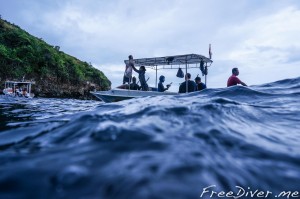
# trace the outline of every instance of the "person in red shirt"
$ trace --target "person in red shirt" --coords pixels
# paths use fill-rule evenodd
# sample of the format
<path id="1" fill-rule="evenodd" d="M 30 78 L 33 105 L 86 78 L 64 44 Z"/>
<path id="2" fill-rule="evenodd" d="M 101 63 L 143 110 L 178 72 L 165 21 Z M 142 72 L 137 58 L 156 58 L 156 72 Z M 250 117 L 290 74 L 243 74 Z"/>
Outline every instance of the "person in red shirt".
<path id="1" fill-rule="evenodd" d="M 232 71 L 232 76 L 230 76 L 227 82 L 227 87 L 233 86 L 239 84 L 244 85 L 242 86 L 247 86 L 245 83 L 240 80 L 237 76 L 239 75 L 239 71 L 238 68 L 233 68 Z"/>

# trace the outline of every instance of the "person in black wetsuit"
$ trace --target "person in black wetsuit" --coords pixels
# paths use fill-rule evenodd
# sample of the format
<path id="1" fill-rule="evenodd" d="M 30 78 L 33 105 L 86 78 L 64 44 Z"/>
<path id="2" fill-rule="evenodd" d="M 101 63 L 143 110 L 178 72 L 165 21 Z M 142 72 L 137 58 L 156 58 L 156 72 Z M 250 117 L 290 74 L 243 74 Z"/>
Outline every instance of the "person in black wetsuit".
<path id="1" fill-rule="evenodd" d="M 145 74 L 146 70 L 145 66 L 141 66 L 138 71 L 137 69 L 136 69 L 134 65 L 132 65 L 132 69 L 139 74 L 139 80 L 141 85 L 141 89 L 144 91 L 148 91 L 149 89 L 145 78 Z"/>
<path id="2" fill-rule="evenodd" d="M 185 80 L 187 80 L 183 82 L 180 84 L 179 91 L 179 93 L 186 93 L 186 82 L 188 83 L 188 92 L 192 92 L 196 91 L 196 84 L 195 82 L 190 80 L 191 76 L 190 72 L 189 74 L 188 72 L 185 76 Z"/>
<path id="3" fill-rule="evenodd" d="M 195 79 L 196 87 L 196 91 L 199 91 L 207 88 L 205 84 L 202 82 L 201 83 L 201 79 L 198 75 Z"/>
<path id="4" fill-rule="evenodd" d="M 169 83 L 166 87 L 166 89 L 163 84 L 163 83 L 165 80 L 165 78 L 162 74 L 159 78 L 158 88 L 158 92 L 163 92 L 169 89 L 170 85 Z"/>
<path id="5" fill-rule="evenodd" d="M 130 90 L 139 90 L 140 88 L 140 87 L 136 82 L 136 77 L 133 77 L 132 79 L 132 83 L 130 85 Z"/>

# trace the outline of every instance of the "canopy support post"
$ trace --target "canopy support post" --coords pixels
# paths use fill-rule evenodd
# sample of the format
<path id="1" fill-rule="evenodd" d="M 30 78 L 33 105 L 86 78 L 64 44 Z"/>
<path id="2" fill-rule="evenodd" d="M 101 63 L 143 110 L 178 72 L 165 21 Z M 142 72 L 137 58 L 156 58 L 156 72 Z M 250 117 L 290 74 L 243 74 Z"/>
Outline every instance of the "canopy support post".
<path id="1" fill-rule="evenodd" d="M 155 66 L 156 74 L 156 78 L 155 87 L 158 88 L 157 79 L 157 65 Z"/>
<path id="2" fill-rule="evenodd" d="M 28 92 L 30 98 L 31 90 L 31 84 L 29 84 L 28 87 Z"/>
<path id="3" fill-rule="evenodd" d="M 207 85 L 207 74 L 208 70 L 207 66 L 207 62 L 206 61 L 205 72 L 205 85 Z"/>
<path id="4" fill-rule="evenodd" d="M 188 82 L 186 78 L 185 77 L 187 77 L 187 55 L 185 60 L 186 62 L 185 70 L 186 68 L 186 73 L 184 78 L 185 78 L 186 84 L 186 93 L 188 93 Z"/>

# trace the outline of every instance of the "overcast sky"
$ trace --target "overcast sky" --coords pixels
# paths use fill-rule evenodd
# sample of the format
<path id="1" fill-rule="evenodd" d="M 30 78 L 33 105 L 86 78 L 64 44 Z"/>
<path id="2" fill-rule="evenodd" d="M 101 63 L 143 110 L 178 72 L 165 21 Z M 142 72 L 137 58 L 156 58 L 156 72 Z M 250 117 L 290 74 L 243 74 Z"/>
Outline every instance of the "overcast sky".
<path id="1" fill-rule="evenodd" d="M 91 62 L 93 66 L 101 70 L 112 82 L 112 88 L 121 84 L 124 70 L 124 61 L 130 53 L 136 58 L 177 55 L 193 53 L 208 56 L 208 45 L 212 43 L 213 63 L 209 69 L 208 82 L 208 87 L 224 87 L 231 72 L 232 67 L 238 67 L 240 71 L 240 79 L 250 85 L 255 85 L 300 76 L 300 0 L 158 0 L 113 0 L 109 1 L 99 0 L 0 0 L 0 13 L 2 18 L 21 27 L 34 36 L 41 38 L 49 44 L 60 46 L 62 51 L 78 58 L 83 61 Z M 176 77 L 177 70 L 158 71 L 166 77 L 166 83 L 173 82 L 172 91 L 177 91 L 179 83 L 184 80 Z M 148 68 L 146 76 L 150 76 L 149 85 L 155 85 L 155 72 Z M 193 79 L 200 72 L 199 68 L 190 71 Z"/>

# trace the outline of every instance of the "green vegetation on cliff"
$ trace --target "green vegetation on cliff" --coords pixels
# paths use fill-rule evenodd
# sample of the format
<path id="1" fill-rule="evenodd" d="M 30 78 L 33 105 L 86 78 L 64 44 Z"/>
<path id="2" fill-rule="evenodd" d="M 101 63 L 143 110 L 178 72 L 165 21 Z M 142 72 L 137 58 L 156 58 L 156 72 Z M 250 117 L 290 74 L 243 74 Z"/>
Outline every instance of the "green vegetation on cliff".
<path id="1" fill-rule="evenodd" d="M 10 23 L 0 18 L 0 81 L 2 85 L 5 80 L 20 80 L 24 78 L 28 80 L 36 81 L 35 92 L 41 96 L 54 97 L 81 97 L 87 94 L 89 90 L 93 89 L 102 90 L 106 90 L 110 88 L 111 83 L 103 73 L 90 64 L 81 61 L 59 50 L 59 46 L 51 46 L 42 40 L 31 35 L 17 26 Z"/>

